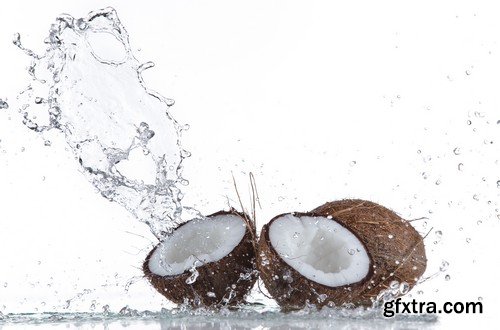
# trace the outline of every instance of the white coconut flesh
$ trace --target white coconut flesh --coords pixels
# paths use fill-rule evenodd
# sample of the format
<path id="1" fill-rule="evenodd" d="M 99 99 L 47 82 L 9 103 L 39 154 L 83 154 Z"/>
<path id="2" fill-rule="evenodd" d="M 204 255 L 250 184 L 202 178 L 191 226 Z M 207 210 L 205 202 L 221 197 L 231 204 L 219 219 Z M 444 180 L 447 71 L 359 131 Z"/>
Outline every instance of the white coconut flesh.
<path id="1" fill-rule="evenodd" d="M 271 245 L 285 262 L 309 280 L 331 287 L 343 286 L 361 281 L 368 275 L 370 264 L 370 259 L 364 246 L 354 234 L 334 220 L 324 217 L 298 216 L 288 214 L 274 220 L 269 227 L 269 237 Z"/>
<path id="2" fill-rule="evenodd" d="M 157 247 L 151 256 L 148 265 L 150 271 L 154 274 L 162 276 L 171 276 L 181 274 L 186 271 L 204 264 L 217 261 L 227 256 L 240 243 L 246 232 L 246 224 L 243 218 L 237 215 L 229 214 L 223 214 L 201 219 L 193 220 L 183 225 L 176 230 Z"/>

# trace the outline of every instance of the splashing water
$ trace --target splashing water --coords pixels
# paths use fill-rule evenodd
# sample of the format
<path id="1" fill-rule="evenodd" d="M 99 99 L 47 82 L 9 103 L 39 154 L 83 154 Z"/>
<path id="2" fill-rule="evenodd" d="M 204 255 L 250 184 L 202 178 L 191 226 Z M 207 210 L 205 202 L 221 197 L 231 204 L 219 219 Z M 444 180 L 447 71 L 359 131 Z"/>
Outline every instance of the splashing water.
<path id="1" fill-rule="evenodd" d="M 128 39 L 128 35 L 112 7 L 91 13 L 87 18 L 76 19 L 68 15 L 58 17 L 56 23 L 51 26 L 45 54 L 38 55 L 23 46 L 19 34 L 15 35 L 13 43 L 31 57 L 32 62 L 28 70 L 34 81 L 18 96 L 24 103 L 20 108 L 24 125 L 41 134 L 54 129 L 63 133 L 85 175 L 104 197 L 123 206 L 142 222 L 147 223 L 157 238 L 161 239 L 181 222 L 200 216 L 196 210 L 181 205 L 182 194 L 179 186 L 189 184 L 182 176 L 182 160 L 190 154 L 182 148 L 180 141 L 181 134 L 184 129 L 170 114 L 169 109 L 174 102 L 147 88 L 144 83 L 141 75 L 144 70 L 153 66 L 151 62 L 141 64 L 133 55 Z"/>

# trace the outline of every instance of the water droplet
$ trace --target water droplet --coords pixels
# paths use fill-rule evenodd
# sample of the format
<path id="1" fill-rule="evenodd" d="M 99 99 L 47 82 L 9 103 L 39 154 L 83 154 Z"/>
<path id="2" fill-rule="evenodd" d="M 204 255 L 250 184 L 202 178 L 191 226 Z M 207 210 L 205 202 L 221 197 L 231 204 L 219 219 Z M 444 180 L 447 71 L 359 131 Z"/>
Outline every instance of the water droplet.
<path id="1" fill-rule="evenodd" d="M 421 176 L 422 174 L 423 179 L 427 179 L 428 177 L 428 176 L 426 172 L 422 172 Z"/>
<path id="2" fill-rule="evenodd" d="M 456 155 L 460 155 L 461 153 L 461 151 L 459 147 L 457 147 L 453 149 L 453 153 Z"/>
<path id="3" fill-rule="evenodd" d="M 181 149 L 181 155 L 184 159 L 185 158 L 191 157 L 191 152 L 188 151 L 183 149 L 182 151 Z"/>
<path id="4" fill-rule="evenodd" d="M 441 238 L 442 236 L 442 231 L 441 230 L 437 230 L 436 232 L 435 230 L 435 234 L 437 238 Z"/>
<path id="5" fill-rule="evenodd" d="M 440 185 L 441 184 L 441 180 L 439 178 L 435 183 L 436 185 Z"/>
<path id="6" fill-rule="evenodd" d="M 469 243 L 471 242 L 471 238 L 466 238 L 466 242 Z"/>
<path id="7" fill-rule="evenodd" d="M 296 231 L 293 235 L 293 238 L 296 239 L 298 238 L 300 234 L 297 232 Z"/>
<path id="8" fill-rule="evenodd" d="M 5 101 L 1 99 L 0 100 L 0 109 L 8 109 L 9 107 L 8 103 Z"/>
<path id="9" fill-rule="evenodd" d="M 405 294 L 409 292 L 410 287 L 408 283 L 406 282 L 401 282 L 400 286 L 399 287 L 399 291 L 401 294 Z"/>
<path id="10" fill-rule="evenodd" d="M 459 171 L 463 171 L 464 165 L 463 163 L 459 163 L 457 168 L 458 168 Z"/>
<path id="11" fill-rule="evenodd" d="M 317 299 L 319 303 L 321 303 L 325 301 L 327 299 L 328 295 L 324 294 L 319 294 L 321 295 L 318 295 Z"/>
<path id="12" fill-rule="evenodd" d="M 349 163 L 349 164 L 351 167 L 357 164 L 358 163 L 354 160 Z"/>
<path id="13" fill-rule="evenodd" d="M 480 295 L 478 298 L 478 301 L 482 301 L 483 299 Z"/>
<path id="14" fill-rule="evenodd" d="M 51 144 L 52 144 L 50 140 L 45 140 L 44 143 L 45 146 L 51 146 Z"/>
<path id="15" fill-rule="evenodd" d="M 278 198 L 278 202 L 279 200 L 280 202 L 284 200 L 284 197 L 283 196 L 279 196 Z"/>
<path id="16" fill-rule="evenodd" d="M 474 194 L 473 197 L 474 200 L 479 201 L 479 196 L 476 194 Z"/>
<path id="17" fill-rule="evenodd" d="M 6 282 L 4 282 L 3 286 L 5 289 L 8 285 L 8 283 Z"/>
<path id="18" fill-rule="evenodd" d="M 463 227 L 459 227 L 459 231 L 463 231 Z"/>
<path id="19" fill-rule="evenodd" d="M 482 224 L 482 220 L 478 220 L 477 223 L 477 225 L 481 225 Z"/>
<path id="20" fill-rule="evenodd" d="M 449 263 L 447 261 L 443 260 L 439 269 L 442 272 L 446 271 L 448 269 L 449 265 Z"/>
<path id="21" fill-rule="evenodd" d="M 395 235 L 389 234 L 388 237 L 390 239 L 392 239 L 394 236 Z"/>
<path id="22" fill-rule="evenodd" d="M 467 125 L 471 125 L 472 123 L 472 121 L 471 120 L 467 120 Z"/>
<path id="23" fill-rule="evenodd" d="M 446 275 L 445 278 L 446 281 L 448 281 L 452 278 L 451 277 L 450 275 Z"/>
<path id="24" fill-rule="evenodd" d="M 349 255 L 353 255 L 357 252 L 353 249 L 349 249 L 348 252 Z"/>
<path id="25" fill-rule="evenodd" d="M 211 291 L 207 292 L 207 296 L 213 298 L 217 297 L 216 296 L 214 292 L 209 292 Z"/>
<path id="26" fill-rule="evenodd" d="M 467 76 L 471 75 L 471 72 L 468 70 L 466 70 L 465 73 Z"/>
<path id="27" fill-rule="evenodd" d="M 500 188 L 500 180 L 497 180 L 496 185 L 497 183 L 497 188 Z"/>

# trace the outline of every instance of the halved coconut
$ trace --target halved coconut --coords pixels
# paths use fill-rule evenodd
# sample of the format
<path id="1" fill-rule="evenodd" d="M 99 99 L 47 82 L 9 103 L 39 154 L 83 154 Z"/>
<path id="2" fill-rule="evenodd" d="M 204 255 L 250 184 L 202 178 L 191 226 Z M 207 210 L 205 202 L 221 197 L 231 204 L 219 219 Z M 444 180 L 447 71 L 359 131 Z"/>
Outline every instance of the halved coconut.
<path id="1" fill-rule="evenodd" d="M 221 211 L 201 219 L 193 220 L 181 225 L 169 236 L 155 247 L 148 255 L 143 265 L 144 273 L 156 290 L 170 300 L 179 304 L 186 303 L 192 306 L 210 306 L 233 305 L 240 303 L 257 280 L 254 244 L 255 232 L 252 223 L 243 215 L 233 210 L 228 212 Z"/>
<path id="2" fill-rule="evenodd" d="M 295 213 L 279 215 L 263 227 L 259 244 L 258 263 L 262 280 L 269 292 L 283 309 L 301 309 L 308 303 L 319 307 L 348 304 L 370 306 L 379 293 L 388 288 L 391 281 L 406 282 L 410 289 L 426 269 L 426 256 L 422 237 L 409 223 L 387 208 L 372 202 L 360 200 L 343 200 L 324 204 L 309 213 Z"/>

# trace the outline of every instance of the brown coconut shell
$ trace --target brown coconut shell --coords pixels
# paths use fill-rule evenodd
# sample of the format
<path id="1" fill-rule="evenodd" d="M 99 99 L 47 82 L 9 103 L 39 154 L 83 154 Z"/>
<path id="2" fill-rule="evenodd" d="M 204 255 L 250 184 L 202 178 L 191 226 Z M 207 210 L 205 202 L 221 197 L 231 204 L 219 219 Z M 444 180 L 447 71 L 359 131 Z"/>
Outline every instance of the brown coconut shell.
<path id="1" fill-rule="evenodd" d="M 207 216 L 207 218 L 222 215 L 237 215 L 243 218 L 247 225 L 246 231 L 241 241 L 228 255 L 217 261 L 204 264 L 196 268 L 199 274 L 195 282 L 187 285 L 186 281 L 192 274 L 188 271 L 178 275 L 168 276 L 163 276 L 152 273 L 148 265 L 150 258 L 160 244 L 150 251 L 143 264 L 143 271 L 145 276 L 156 290 L 168 299 L 178 304 L 185 304 L 195 307 L 209 307 L 234 306 L 243 302 L 246 295 L 252 288 L 258 276 L 255 252 L 255 228 L 249 217 L 232 209 L 228 211 L 221 211 Z"/>
<path id="2" fill-rule="evenodd" d="M 269 292 L 284 310 L 302 309 L 309 303 L 318 307 L 329 306 L 341 306 L 347 304 L 357 306 L 372 306 L 374 301 L 381 292 L 387 289 L 392 281 L 405 282 L 412 288 L 425 271 L 426 267 L 426 257 L 422 236 L 405 220 L 392 211 L 378 204 L 369 201 L 359 200 L 342 200 L 327 203 L 315 209 L 309 213 L 295 213 L 296 216 L 314 216 L 329 217 L 353 233 L 363 243 L 370 260 L 370 267 L 367 276 L 359 282 L 337 287 L 329 287 L 310 280 L 303 276 L 284 261 L 278 254 L 270 243 L 269 234 L 269 225 L 282 215 L 276 217 L 263 227 L 259 243 L 258 264 L 261 278 Z"/>

